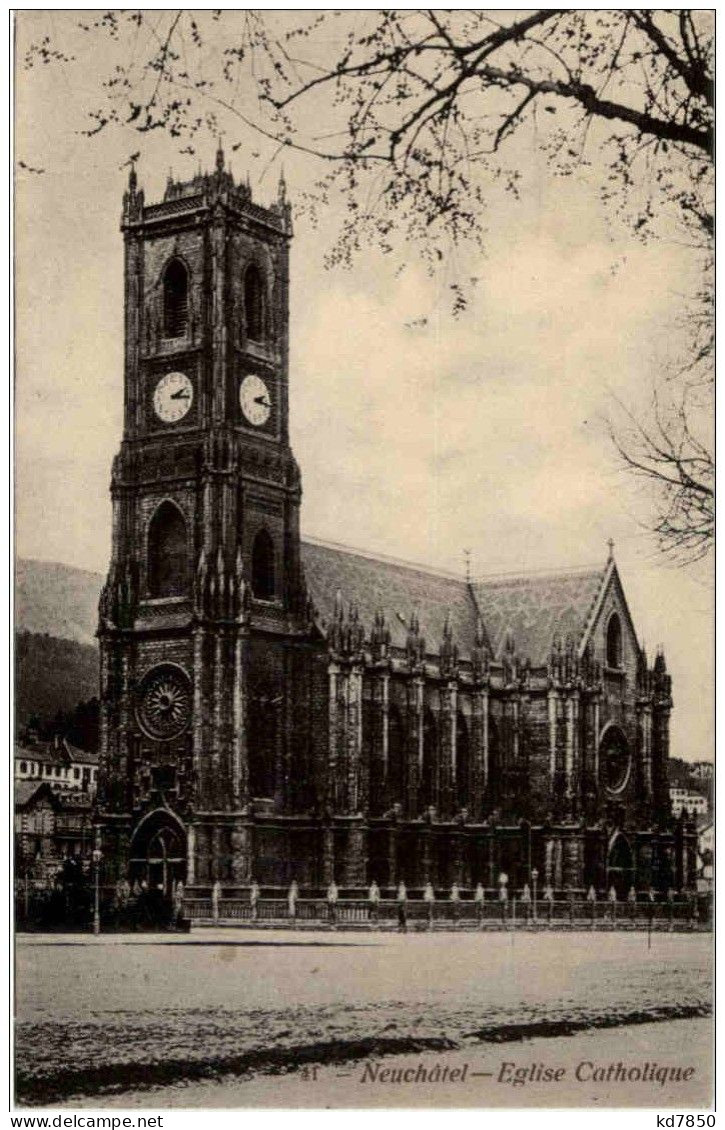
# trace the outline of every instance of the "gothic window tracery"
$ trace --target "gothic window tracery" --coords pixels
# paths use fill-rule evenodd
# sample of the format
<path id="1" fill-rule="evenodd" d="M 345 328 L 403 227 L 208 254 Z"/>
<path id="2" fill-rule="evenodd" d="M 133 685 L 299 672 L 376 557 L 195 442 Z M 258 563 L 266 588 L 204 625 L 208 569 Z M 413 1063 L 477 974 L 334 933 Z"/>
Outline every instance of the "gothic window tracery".
<path id="1" fill-rule="evenodd" d="M 188 273 L 183 263 L 178 259 L 172 259 L 165 269 L 163 282 L 164 328 L 164 336 L 170 338 L 183 337 L 187 332 L 189 299 Z"/>
<path id="2" fill-rule="evenodd" d="M 470 747 L 468 726 L 464 715 L 458 712 L 456 723 L 456 793 L 459 808 L 468 807 L 470 800 Z"/>
<path id="3" fill-rule="evenodd" d="M 165 501 L 158 508 L 154 514 L 149 525 L 148 542 L 148 591 L 150 596 L 156 598 L 184 595 L 188 586 L 188 562 L 186 522 L 179 508 L 173 502 Z"/>
<path id="4" fill-rule="evenodd" d="M 255 598 L 262 600 L 272 600 L 275 595 L 275 565 L 274 546 L 271 538 L 266 529 L 261 529 L 255 537 L 252 552 L 252 591 Z"/>
<path id="5" fill-rule="evenodd" d="M 275 779 L 278 733 L 278 712 L 280 695 L 277 686 L 263 680 L 253 686 L 250 694 L 249 739 L 249 786 L 251 795 L 256 798 L 273 798 L 275 791 Z"/>
<path id="6" fill-rule="evenodd" d="M 434 714 L 430 709 L 426 709 L 423 718 L 423 751 L 421 781 L 421 804 L 423 808 L 437 805 L 437 783 L 439 739 L 438 726 Z"/>
<path id="7" fill-rule="evenodd" d="M 618 726 L 612 725 L 606 731 L 601 743 L 599 758 L 601 768 L 607 788 L 612 792 L 618 792 L 623 789 L 629 777 L 631 762 L 631 756 L 628 742 L 624 733 Z"/>
<path id="8" fill-rule="evenodd" d="M 403 803 L 405 775 L 403 729 L 399 708 L 392 704 L 389 709 L 388 722 L 388 763 L 387 767 L 388 789 L 388 794 L 391 803 Z"/>
<path id="9" fill-rule="evenodd" d="M 265 337 L 265 306 L 264 285 L 261 272 L 255 263 L 251 263 L 247 268 L 244 278 L 244 300 L 247 336 L 253 341 L 263 341 Z"/>

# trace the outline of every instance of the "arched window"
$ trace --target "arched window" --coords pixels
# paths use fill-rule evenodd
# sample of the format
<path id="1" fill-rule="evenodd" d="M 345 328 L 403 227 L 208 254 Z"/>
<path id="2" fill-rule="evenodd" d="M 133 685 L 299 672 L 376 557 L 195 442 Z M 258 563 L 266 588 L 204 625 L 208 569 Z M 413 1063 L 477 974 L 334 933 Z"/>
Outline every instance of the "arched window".
<path id="1" fill-rule="evenodd" d="M 161 504 L 155 513 L 149 526 L 148 543 L 148 592 L 153 597 L 162 597 L 182 595 L 186 592 L 188 583 L 188 561 L 186 524 L 183 516 L 177 506 L 168 501 Z"/>
<path id="2" fill-rule="evenodd" d="M 400 713 L 397 706 L 393 705 L 389 708 L 388 721 L 388 754 L 387 777 L 387 796 L 391 804 L 404 802 L 405 780 L 404 737 Z"/>
<path id="3" fill-rule="evenodd" d="M 497 726 L 492 717 L 488 720 L 488 763 L 487 786 L 486 790 L 488 800 L 491 806 L 495 806 L 499 799 L 501 790 L 501 779 L 502 771 L 499 735 Z"/>
<path id="4" fill-rule="evenodd" d="M 274 598 L 275 592 L 275 571 L 274 548 L 272 540 L 268 532 L 263 529 L 255 537 L 252 552 L 252 591 L 255 598 L 263 600 L 270 600 Z"/>
<path id="5" fill-rule="evenodd" d="M 249 704 L 248 760 L 249 764 L 249 787 L 251 795 L 256 798 L 273 798 L 275 793 L 275 782 L 278 732 L 279 688 L 276 684 L 262 680 L 250 687 Z"/>
<path id="6" fill-rule="evenodd" d="M 459 808 L 469 807 L 471 802 L 470 787 L 470 749 L 468 725 L 463 714 L 458 712 L 456 726 L 456 794 Z"/>
<path id="7" fill-rule="evenodd" d="M 425 808 L 437 805 L 438 739 L 438 728 L 433 712 L 426 708 L 423 720 L 423 753 L 421 779 L 421 806 Z"/>
<path id="8" fill-rule="evenodd" d="M 246 319 L 246 331 L 249 338 L 256 341 L 260 341 L 264 339 L 265 308 L 263 279 L 260 270 L 253 262 L 247 269 L 244 278 L 244 299 Z"/>
<path id="9" fill-rule="evenodd" d="M 607 666 L 611 668 L 617 668 L 621 666 L 622 662 L 622 634 L 620 618 L 617 613 L 613 613 L 609 620 L 607 628 L 606 647 L 606 652 Z"/>
<path id="10" fill-rule="evenodd" d="M 187 330 L 188 316 L 188 274 L 184 265 L 179 259 L 173 259 L 168 265 L 164 273 L 163 288 L 164 310 L 164 336 L 172 338 L 184 336 Z"/>

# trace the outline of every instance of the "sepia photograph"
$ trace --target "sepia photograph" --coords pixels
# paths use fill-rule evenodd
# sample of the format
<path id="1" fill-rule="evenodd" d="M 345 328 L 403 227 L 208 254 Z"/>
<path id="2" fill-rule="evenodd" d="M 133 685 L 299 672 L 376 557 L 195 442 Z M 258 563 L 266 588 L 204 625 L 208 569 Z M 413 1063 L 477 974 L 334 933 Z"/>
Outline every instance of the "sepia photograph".
<path id="1" fill-rule="evenodd" d="M 253 1109 L 714 1110 L 714 10 L 24 9 L 11 14 L 14 361 L 13 1109 L 197 1111 Z"/>

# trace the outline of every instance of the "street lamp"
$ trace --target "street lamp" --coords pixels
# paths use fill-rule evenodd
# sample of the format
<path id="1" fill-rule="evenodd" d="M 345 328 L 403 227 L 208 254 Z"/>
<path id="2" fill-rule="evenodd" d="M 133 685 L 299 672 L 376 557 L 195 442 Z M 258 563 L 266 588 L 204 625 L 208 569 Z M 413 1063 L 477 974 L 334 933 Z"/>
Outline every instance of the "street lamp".
<path id="1" fill-rule="evenodd" d="M 94 830 L 95 836 L 95 845 L 92 853 L 92 857 L 94 876 L 94 903 L 93 926 L 93 935 L 100 935 L 100 865 L 103 857 L 101 847 L 101 830 L 100 826 L 96 826 Z"/>
<path id="2" fill-rule="evenodd" d="M 533 920 L 536 921 L 537 917 L 537 884 L 539 873 L 537 869 L 533 868 L 531 872 L 532 885 L 533 889 Z"/>

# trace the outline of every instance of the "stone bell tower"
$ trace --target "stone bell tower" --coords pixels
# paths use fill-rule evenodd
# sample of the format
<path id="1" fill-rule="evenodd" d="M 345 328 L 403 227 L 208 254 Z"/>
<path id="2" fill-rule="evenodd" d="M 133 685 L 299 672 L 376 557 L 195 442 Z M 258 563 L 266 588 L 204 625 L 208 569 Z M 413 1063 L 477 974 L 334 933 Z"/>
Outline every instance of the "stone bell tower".
<path id="1" fill-rule="evenodd" d="M 307 633 L 306 598 L 301 579 L 299 537 L 300 478 L 288 435 L 288 312 L 290 213 L 283 180 L 270 208 L 253 202 L 249 185 L 235 182 L 219 148 L 214 171 L 181 183 L 169 178 L 163 200 L 147 204 L 133 167 L 123 201 L 125 342 L 123 439 L 112 469 L 113 526 L 111 563 L 99 607 L 101 666 L 101 774 L 99 808 L 109 879 L 125 874 L 157 885 L 250 879 L 251 852 L 247 819 L 253 797 L 271 810 L 284 803 L 285 773 L 280 763 L 277 688 L 288 650 Z M 256 727 L 253 759 L 249 759 L 249 726 Z"/>

